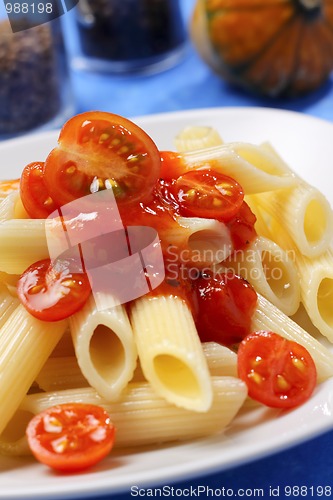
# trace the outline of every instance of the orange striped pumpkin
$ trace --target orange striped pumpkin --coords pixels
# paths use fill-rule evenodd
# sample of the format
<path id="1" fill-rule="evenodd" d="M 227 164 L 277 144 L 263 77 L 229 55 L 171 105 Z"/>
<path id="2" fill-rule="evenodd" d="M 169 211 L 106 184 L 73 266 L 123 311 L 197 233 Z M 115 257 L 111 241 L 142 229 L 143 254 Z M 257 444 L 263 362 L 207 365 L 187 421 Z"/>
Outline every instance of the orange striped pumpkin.
<path id="1" fill-rule="evenodd" d="M 191 35 L 195 46 L 202 57 L 214 70 L 228 81 L 262 94 L 272 96 L 304 94 L 317 88 L 327 80 L 333 68 L 333 0 L 197 0 L 191 22 Z"/>

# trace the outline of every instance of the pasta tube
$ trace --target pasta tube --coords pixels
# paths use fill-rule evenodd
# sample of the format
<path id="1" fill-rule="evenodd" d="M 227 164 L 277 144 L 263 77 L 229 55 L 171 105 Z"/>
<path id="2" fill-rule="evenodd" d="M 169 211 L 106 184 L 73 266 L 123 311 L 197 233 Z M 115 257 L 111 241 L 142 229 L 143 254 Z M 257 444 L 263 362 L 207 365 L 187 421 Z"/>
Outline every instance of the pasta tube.
<path id="1" fill-rule="evenodd" d="M 246 194 L 260 193 L 262 192 L 284 188 L 295 185 L 296 181 L 296 176 L 284 162 L 269 151 L 254 145 L 245 143 L 228 143 L 220 146 L 192 152 L 183 153 L 184 162 L 188 170 L 208 167 L 231 177 L 238 181 L 243 188 Z"/>
<path id="2" fill-rule="evenodd" d="M 45 233 L 45 221 L 41 219 L 13 219 L 0 222 L 0 239 L 1 243 L 0 262 L 0 270 L 10 274 L 21 274 L 29 266 L 36 261 L 48 258 L 49 256 Z"/>
<path id="3" fill-rule="evenodd" d="M 187 409 L 201 412 L 209 410 L 212 400 L 212 392 L 210 376 L 207 364 L 191 313 L 185 301 L 177 296 L 144 296 L 134 302 L 130 310 L 130 319 L 132 324 L 141 365 L 145 377 L 150 383 L 155 391 L 169 402 Z"/>
<path id="4" fill-rule="evenodd" d="M 224 261 L 233 252 L 233 246 L 229 230 L 225 224 L 214 219 L 210 219 L 191 217 L 177 217 L 177 221 L 179 229 L 175 228 L 164 237 L 168 244 L 165 251 L 166 259 L 169 263 L 177 262 L 179 258 L 186 263 L 192 262 L 198 265 L 208 265 Z M 159 231 L 160 237 L 164 239 L 163 231 Z"/>
<path id="5" fill-rule="evenodd" d="M 115 446 L 119 448 L 130 447 L 192 439 L 209 435 L 222 431 L 234 418 L 243 404 L 247 396 L 246 385 L 239 379 L 232 377 L 212 377 L 211 382 L 213 397 L 210 409 L 206 412 L 194 412 L 178 407 L 167 402 L 155 392 L 147 382 L 137 383 L 130 383 L 117 402 L 111 403 L 100 397 L 94 389 L 87 388 L 36 394 L 26 396 L 20 407 L 19 411 L 23 414 L 32 416 L 49 407 L 51 400 L 53 405 L 71 402 L 77 402 L 100 405 L 105 408 L 116 428 L 117 434 Z M 22 450 L 24 445 L 23 441 L 22 430 L 18 429 L 16 435 L 11 434 L 12 450 L 16 448 Z M 0 448 L 8 452 L 10 448 L 8 437 L 6 447 L 1 444 L 5 440 L 6 434 L 0 442 Z"/>
<path id="6" fill-rule="evenodd" d="M 70 327 L 77 360 L 83 374 L 91 386 L 95 388 L 99 394 L 108 400 L 116 400 L 131 379 L 136 365 L 137 351 L 131 326 L 124 306 L 116 305 L 113 297 L 107 294 L 99 294 L 99 309 L 96 308 L 94 297 L 90 298 L 84 307 L 70 318 Z"/>
<path id="7" fill-rule="evenodd" d="M 327 199 L 317 189 L 302 182 L 292 189 L 282 190 L 277 193 L 267 193 L 260 196 L 255 196 L 255 203 L 269 215 L 273 217 L 275 226 L 279 226 L 283 231 L 274 231 L 274 239 L 282 248 L 295 247 L 300 254 L 310 258 L 315 258 L 321 255 L 328 249 L 333 237 L 333 212 Z"/>
<path id="8" fill-rule="evenodd" d="M 211 127 L 203 126 L 188 126 L 183 129 L 175 138 L 175 144 L 177 151 L 182 152 L 198 150 L 216 146 L 223 144 L 223 141 L 216 129 Z"/>
<path id="9" fill-rule="evenodd" d="M 19 304 L 18 299 L 12 296 L 9 292 L 6 286 L 0 283 L 0 328 L 4 327 L 3 326 L 10 317 Z"/>
<path id="10" fill-rule="evenodd" d="M 22 305 L 19 305 L 0 329 L 0 399 L 1 403 L 0 422 L 0 435 L 16 411 L 22 400 L 28 391 L 46 360 L 65 331 L 67 325 L 67 321 L 48 323 L 38 320 L 29 314 Z"/>
<path id="11" fill-rule="evenodd" d="M 229 258 L 225 264 L 228 268 L 232 268 L 236 274 L 240 275 L 252 284 L 257 291 L 265 297 L 288 316 L 292 315 L 298 310 L 300 303 L 300 286 L 297 268 L 293 260 L 289 258 L 288 252 L 283 249 L 270 239 L 263 237 L 258 237 L 254 241 L 245 251 L 237 251 Z"/>
<path id="12" fill-rule="evenodd" d="M 87 381 L 83 375 L 75 356 L 68 356 L 64 357 L 50 357 L 46 362 L 36 378 L 36 382 L 41 390 L 48 392 L 51 391 L 87 387 Z M 206 358 L 209 371 L 211 375 L 218 376 L 237 376 L 237 356 L 235 352 L 224 346 L 214 342 L 208 342 L 202 344 L 204 354 Z M 134 372 L 131 382 L 145 381 L 140 364 L 139 363 Z"/>
<path id="13" fill-rule="evenodd" d="M 310 353 L 316 365 L 318 378 L 319 383 L 333 375 L 333 354 L 322 344 L 304 330 L 296 323 L 263 297 L 258 294 L 258 305 L 252 321 L 252 331 L 266 330 L 275 332 L 288 339 L 303 345 Z"/>
<path id="14" fill-rule="evenodd" d="M 298 267 L 300 275 L 302 298 L 302 302 L 312 322 L 325 337 L 331 342 L 333 342 L 333 250 L 330 249 L 317 259 L 309 259 L 305 257 L 299 256 L 298 261 Z"/>

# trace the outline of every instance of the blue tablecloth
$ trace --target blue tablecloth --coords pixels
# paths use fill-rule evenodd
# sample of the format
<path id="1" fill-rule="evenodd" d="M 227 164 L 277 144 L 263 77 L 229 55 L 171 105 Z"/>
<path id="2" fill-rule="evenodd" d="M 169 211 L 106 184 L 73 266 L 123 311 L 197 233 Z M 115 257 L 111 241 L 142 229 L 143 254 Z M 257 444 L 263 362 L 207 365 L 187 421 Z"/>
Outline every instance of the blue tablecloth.
<path id="1" fill-rule="evenodd" d="M 129 117 L 180 110 L 225 106 L 258 106 L 287 109 L 312 115 L 333 121 L 333 77 L 322 88 L 306 96 L 291 100 L 283 99 L 275 100 L 253 96 L 232 87 L 213 74 L 198 56 L 189 40 L 185 57 L 174 67 L 161 73 L 144 76 L 129 76 L 105 75 L 74 71 L 72 77 L 77 112 L 95 109 L 105 110 Z M 173 484 L 178 488 L 187 488 L 203 485 L 215 488 L 225 488 L 225 496 L 230 496 L 232 491 L 240 496 L 243 490 L 249 489 L 242 496 L 258 496 L 264 498 L 274 496 L 282 498 L 331 496 L 329 488 L 321 495 L 316 493 L 316 486 L 333 486 L 333 431 L 285 451 L 224 472 L 202 477 L 196 480 Z M 181 0 L 187 25 L 195 0 Z M 118 497 L 122 499 L 130 498 L 130 491 Z M 294 487 L 290 495 L 290 489 L 284 490 L 285 486 Z M 301 490 L 301 485 L 309 488 Z"/>

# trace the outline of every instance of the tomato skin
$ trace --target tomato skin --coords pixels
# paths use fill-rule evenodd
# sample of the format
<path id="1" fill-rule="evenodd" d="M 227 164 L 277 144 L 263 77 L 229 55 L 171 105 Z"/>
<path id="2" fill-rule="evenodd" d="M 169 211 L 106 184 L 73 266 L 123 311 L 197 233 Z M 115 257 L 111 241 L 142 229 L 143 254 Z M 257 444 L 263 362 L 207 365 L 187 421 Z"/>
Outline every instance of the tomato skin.
<path id="1" fill-rule="evenodd" d="M 244 196 L 241 186 L 233 179 L 211 169 L 203 169 L 201 170 L 194 170 L 187 172 L 176 179 L 171 188 L 175 198 L 178 202 L 180 215 L 191 217 L 213 218 L 225 223 L 231 219 L 236 215 L 242 204 Z"/>
<path id="2" fill-rule="evenodd" d="M 256 217 L 251 210 L 247 203 L 244 200 L 241 206 L 234 218 L 230 220 L 227 224 L 228 228 L 229 228 L 233 244 L 235 250 L 239 250 L 244 249 L 256 238 L 257 234 L 255 228 Z"/>
<path id="3" fill-rule="evenodd" d="M 161 177 L 166 180 L 172 180 L 176 179 L 183 174 L 188 170 L 182 155 L 179 153 L 171 151 L 160 151 L 161 163 Z"/>
<path id="4" fill-rule="evenodd" d="M 92 111 L 77 115 L 66 122 L 59 135 L 58 147 L 51 151 L 45 162 L 45 182 L 52 197 L 59 205 L 63 205 L 78 198 L 100 190 L 112 188 L 118 202 L 125 205 L 135 202 L 142 201 L 149 197 L 160 174 L 160 157 L 158 149 L 152 139 L 138 126 L 129 120 L 120 116 L 105 112 Z"/>
<path id="5" fill-rule="evenodd" d="M 20 194 L 22 203 L 29 216 L 32 218 L 47 218 L 57 207 L 54 201 L 49 194 L 44 181 L 44 170 L 45 166 L 44 162 L 32 162 L 25 167 L 22 173 L 20 181 Z"/>
<path id="6" fill-rule="evenodd" d="M 103 408 L 96 405 L 79 403 L 67 403 L 48 408 L 31 419 L 27 427 L 26 432 L 29 446 L 36 459 L 46 465 L 59 471 L 72 472 L 83 470 L 96 464 L 109 454 L 114 444 L 115 428 L 111 422 L 108 414 Z"/>
<path id="7" fill-rule="evenodd" d="M 68 317 L 81 309 L 89 297 L 91 292 L 89 280 L 86 274 L 78 272 L 77 273 L 71 272 L 71 268 L 76 264 L 70 259 L 58 259 L 51 265 L 50 259 L 45 259 L 37 262 L 28 267 L 20 277 L 17 283 L 17 291 L 19 299 L 30 314 L 39 319 L 45 321 L 59 321 Z"/>
<path id="8" fill-rule="evenodd" d="M 230 271 L 216 276 L 208 273 L 194 281 L 193 285 L 196 291 L 196 300 L 197 312 L 195 321 L 200 338 L 202 342 L 214 341 L 222 344 L 228 346 L 239 343 L 251 330 L 251 320 L 257 304 L 257 295 L 254 289 L 247 281 Z"/>
<path id="9" fill-rule="evenodd" d="M 252 332 L 241 342 L 238 351 L 238 376 L 247 384 L 250 397 L 270 407 L 279 408 L 293 408 L 305 402 L 311 395 L 316 387 L 317 379 L 317 373 L 315 363 L 306 348 L 296 342 L 288 340 L 273 332 L 267 331 Z"/>

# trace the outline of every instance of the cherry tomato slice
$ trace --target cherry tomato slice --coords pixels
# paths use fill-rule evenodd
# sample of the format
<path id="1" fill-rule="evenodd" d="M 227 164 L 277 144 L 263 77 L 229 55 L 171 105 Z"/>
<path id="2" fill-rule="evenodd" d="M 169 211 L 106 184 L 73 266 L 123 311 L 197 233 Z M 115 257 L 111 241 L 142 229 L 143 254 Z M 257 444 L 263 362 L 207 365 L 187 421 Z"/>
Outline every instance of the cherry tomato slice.
<path id="1" fill-rule="evenodd" d="M 311 356 L 305 347 L 293 341 L 288 340 L 273 332 L 265 331 L 250 333 L 241 343 L 238 352 L 238 375 L 247 384 L 250 397 L 270 407 L 283 408 L 292 408 L 304 403 L 311 395 L 315 388 L 317 380 L 316 366 Z"/>
<path id="2" fill-rule="evenodd" d="M 241 186 L 233 179 L 220 173 L 210 169 L 203 170 L 194 170 L 186 173 L 178 178 L 173 185 L 173 190 L 175 197 L 179 204 L 179 211 L 181 215 L 190 217 L 215 218 L 223 222 L 228 221 L 235 216 L 241 206 L 244 196 Z"/>
<path id="3" fill-rule="evenodd" d="M 114 444 L 115 429 L 108 414 L 103 408 L 96 405 L 77 403 L 68 403 L 51 407 L 32 418 L 27 427 L 26 434 L 31 451 L 37 460 L 57 470 L 71 472 L 85 469 L 94 465 L 108 455 Z"/>
<path id="4" fill-rule="evenodd" d="M 149 197 L 160 174 L 160 157 L 158 149 L 152 139 L 137 125 L 123 117 L 105 112 L 87 112 L 75 116 L 67 122 L 61 130 L 58 142 L 58 147 L 51 151 L 45 162 L 45 182 L 53 199 L 61 206 L 75 199 L 103 189 L 112 188 L 119 203 L 127 204 L 138 200 L 143 201 Z"/>
<path id="5" fill-rule="evenodd" d="M 22 203 L 29 216 L 32 218 L 47 218 L 57 207 L 53 200 L 49 194 L 44 181 L 44 162 L 32 162 L 25 167 L 22 173 L 20 183 L 20 194 Z"/>
<path id="6" fill-rule="evenodd" d="M 231 272 L 229 272 L 213 275 L 208 273 L 200 277 L 193 282 L 196 291 L 197 309 L 196 325 L 200 338 L 202 342 L 214 341 L 228 346 L 240 342 L 251 330 L 251 320 L 257 304 L 257 295 L 254 289 L 247 281 Z"/>
<path id="7" fill-rule="evenodd" d="M 91 291 L 90 285 L 88 277 L 85 273 L 75 272 L 71 271 L 76 265 L 72 259 L 65 258 L 63 259 L 59 258 L 51 265 L 50 259 L 41 260 L 28 267 L 20 277 L 17 283 L 17 291 L 19 299 L 28 311 L 35 317 L 44 321 L 56 321 L 61 320 L 70 316 L 82 308 L 89 296 Z"/>

